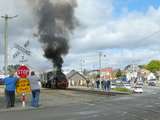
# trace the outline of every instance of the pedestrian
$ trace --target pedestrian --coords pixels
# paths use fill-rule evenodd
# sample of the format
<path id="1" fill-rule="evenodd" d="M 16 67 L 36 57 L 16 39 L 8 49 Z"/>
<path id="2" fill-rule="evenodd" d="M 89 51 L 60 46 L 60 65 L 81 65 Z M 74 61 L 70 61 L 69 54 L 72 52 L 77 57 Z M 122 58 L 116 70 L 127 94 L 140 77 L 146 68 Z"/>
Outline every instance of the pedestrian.
<path id="1" fill-rule="evenodd" d="M 110 80 L 107 80 L 106 83 L 106 89 L 107 95 L 110 95 L 111 85 L 111 84 Z"/>
<path id="2" fill-rule="evenodd" d="M 33 72 L 32 70 L 31 75 L 29 78 L 31 88 L 32 92 L 32 96 L 31 105 L 33 107 L 39 107 L 39 103 L 40 89 L 41 88 L 40 83 L 40 79 L 37 75 L 36 77 L 34 70 Z"/>
<path id="3" fill-rule="evenodd" d="M 14 107 L 15 103 L 15 95 L 16 83 L 18 79 L 19 78 L 13 75 L 15 75 L 15 71 L 14 70 L 10 70 L 9 72 L 9 76 L 4 78 L 3 83 L 4 81 L 5 89 L 5 96 L 6 100 L 5 98 L 6 102 L 6 106 L 7 108 Z"/>
<path id="4" fill-rule="evenodd" d="M 104 81 L 104 78 L 101 82 L 101 89 L 104 90 L 105 79 Z"/>
<path id="5" fill-rule="evenodd" d="M 87 88 L 89 88 L 89 86 L 90 80 L 88 79 L 86 80 Z"/>
<path id="6" fill-rule="evenodd" d="M 106 93 L 107 89 L 107 80 L 104 80 L 104 90 Z"/>
<path id="7" fill-rule="evenodd" d="M 96 80 L 96 86 L 98 90 L 100 87 L 100 80 L 98 80 L 100 79 Z"/>

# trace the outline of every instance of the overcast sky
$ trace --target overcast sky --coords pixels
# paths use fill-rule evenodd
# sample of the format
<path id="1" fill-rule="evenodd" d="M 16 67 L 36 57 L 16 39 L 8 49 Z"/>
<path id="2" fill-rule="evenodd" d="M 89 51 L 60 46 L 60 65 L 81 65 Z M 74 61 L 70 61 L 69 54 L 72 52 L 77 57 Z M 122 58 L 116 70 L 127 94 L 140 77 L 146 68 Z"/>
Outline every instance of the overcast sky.
<path id="1" fill-rule="evenodd" d="M 64 57 L 64 64 L 63 66 L 65 70 L 77 69 L 80 70 L 82 62 L 82 68 L 95 69 L 98 67 L 99 60 L 98 58 L 99 52 L 102 52 L 102 66 L 105 67 L 122 68 L 129 64 L 145 64 L 152 59 L 160 59 L 160 1 L 158 0 L 78 0 L 78 5 L 75 12 L 75 15 L 80 24 L 75 30 L 70 40 L 70 51 L 68 55 Z M 43 57 L 43 51 L 40 44 L 37 40 L 33 35 L 35 32 L 36 24 L 32 13 L 25 3 L 25 0 L 0 0 L 0 16 L 7 14 L 11 16 L 18 15 L 18 18 L 13 19 L 9 21 L 9 38 L 8 36 L 9 44 L 9 64 L 18 64 L 21 57 L 17 57 L 16 59 L 13 59 L 13 54 L 17 51 L 14 47 L 14 44 L 17 43 L 23 45 L 25 41 L 30 40 L 30 45 L 27 49 L 31 50 L 31 56 L 27 57 L 28 61 L 27 64 L 31 67 L 39 71 L 43 71 L 52 68 L 52 64 L 50 61 Z M 3 38 L 4 24 L 4 20 L 0 18 L 0 69 L 4 65 Z"/>

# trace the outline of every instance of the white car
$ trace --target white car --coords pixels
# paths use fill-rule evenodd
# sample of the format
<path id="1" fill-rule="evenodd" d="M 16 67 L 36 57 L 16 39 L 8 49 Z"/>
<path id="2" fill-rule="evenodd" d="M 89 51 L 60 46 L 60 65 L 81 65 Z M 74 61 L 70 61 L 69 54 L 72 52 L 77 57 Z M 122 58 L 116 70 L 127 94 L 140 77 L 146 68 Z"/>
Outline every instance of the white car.
<path id="1" fill-rule="evenodd" d="M 114 88 L 116 88 L 116 84 L 115 83 L 111 83 L 111 89 Z"/>
<path id="2" fill-rule="evenodd" d="M 131 90 L 131 85 L 126 83 L 122 85 L 124 85 L 124 88 L 126 88 L 130 90 Z"/>
<path id="3" fill-rule="evenodd" d="M 133 92 L 136 93 L 143 93 L 143 88 L 140 86 L 136 86 L 133 88 Z"/>
<path id="4" fill-rule="evenodd" d="M 5 75 L 0 75 L 0 85 L 4 84 L 3 83 L 3 79 L 5 78 Z"/>

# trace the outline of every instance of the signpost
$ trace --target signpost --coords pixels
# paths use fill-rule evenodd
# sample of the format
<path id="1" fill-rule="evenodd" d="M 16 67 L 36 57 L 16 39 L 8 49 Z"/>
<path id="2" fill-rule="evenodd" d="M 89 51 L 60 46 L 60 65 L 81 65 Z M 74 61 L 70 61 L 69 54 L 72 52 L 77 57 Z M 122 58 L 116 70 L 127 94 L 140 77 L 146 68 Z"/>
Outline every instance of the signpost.
<path id="1" fill-rule="evenodd" d="M 17 74 L 20 78 L 18 82 L 17 81 L 17 85 L 16 90 L 17 94 L 21 94 L 22 96 L 21 98 L 22 102 L 22 106 L 25 107 L 26 95 L 26 94 L 31 92 L 29 80 L 27 78 L 29 75 L 29 68 L 27 66 L 23 65 L 21 65 L 17 70 Z M 28 39 L 24 44 L 24 45 L 15 44 L 15 49 L 16 47 L 17 51 L 13 56 L 13 58 L 15 58 L 22 54 L 22 59 L 18 62 L 21 62 L 23 64 L 25 62 L 26 62 L 28 61 L 24 59 L 24 55 L 30 56 L 31 54 L 32 53 L 28 50 L 27 46 L 28 47 L 30 43 Z"/>
<path id="2" fill-rule="evenodd" d="M 29 75 L 29 68 L 27 67 L 28 66 L 22 65 L 17 69 L 17 75 L 21 78 L 27 78 Z"/>
<path id="3" fill-rule="evenodd" d="M 18 94 L 26 93 L 30 93 L 31 92 L 29 80 L 26 78 L 22 78 L 17 82 L 17 86 L 16 91 Z"/>
<path id="4" fill-rule="evenodd" d="M 30 56 L 31 55 L 31 51 L 29 51 L 27 47 L 28 47 L 30 43 L 28 39 L 24 44 L 24 45 L 15 44 L 14 46 L 17 50 L 15 54 L 14 53 L 13 58 L 17 58 L 20 54 L 21 55 L 21 59 L 22 60 L 18 61 L 22 63 L 27 62 L 27 60 L 23 58 L 26 57 L 24 55 Z"/>
<path id="5" fill-rule="evenodd" d="M 28 79 L 27 78 L 29 75 L 29 68 L 27 66 L 23 65 L 21 65 L 17 70 L 17 74 L 20 78 L 17 83 L 16 91 L 18 94 L 22 94 L 22 100 L 21 98 L 22 102 L 22 106 L 25 107 L 26 97 L 26 93 L 30 93 L 31 91 L 30 87 L 30 83 Z"/>

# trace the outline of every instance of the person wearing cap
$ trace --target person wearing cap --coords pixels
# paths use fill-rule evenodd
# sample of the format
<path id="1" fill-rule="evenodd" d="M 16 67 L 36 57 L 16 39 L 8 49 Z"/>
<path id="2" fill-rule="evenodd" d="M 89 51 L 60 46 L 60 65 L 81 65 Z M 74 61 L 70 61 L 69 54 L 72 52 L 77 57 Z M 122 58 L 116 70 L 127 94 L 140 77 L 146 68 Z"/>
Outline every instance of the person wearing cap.
<path id="1" fill-rule="evenodd" d="M 15 72 L 14 70 L 10 70 L 9 72 L 9 76 L 4 78 L 3 80 L 5 87 L 5 91 L 6 105 L 7 108 L 14 107 L 15 101 L 15 95 L 16 83 L 18 79 L 18 77 L 14 76 Z"/>

